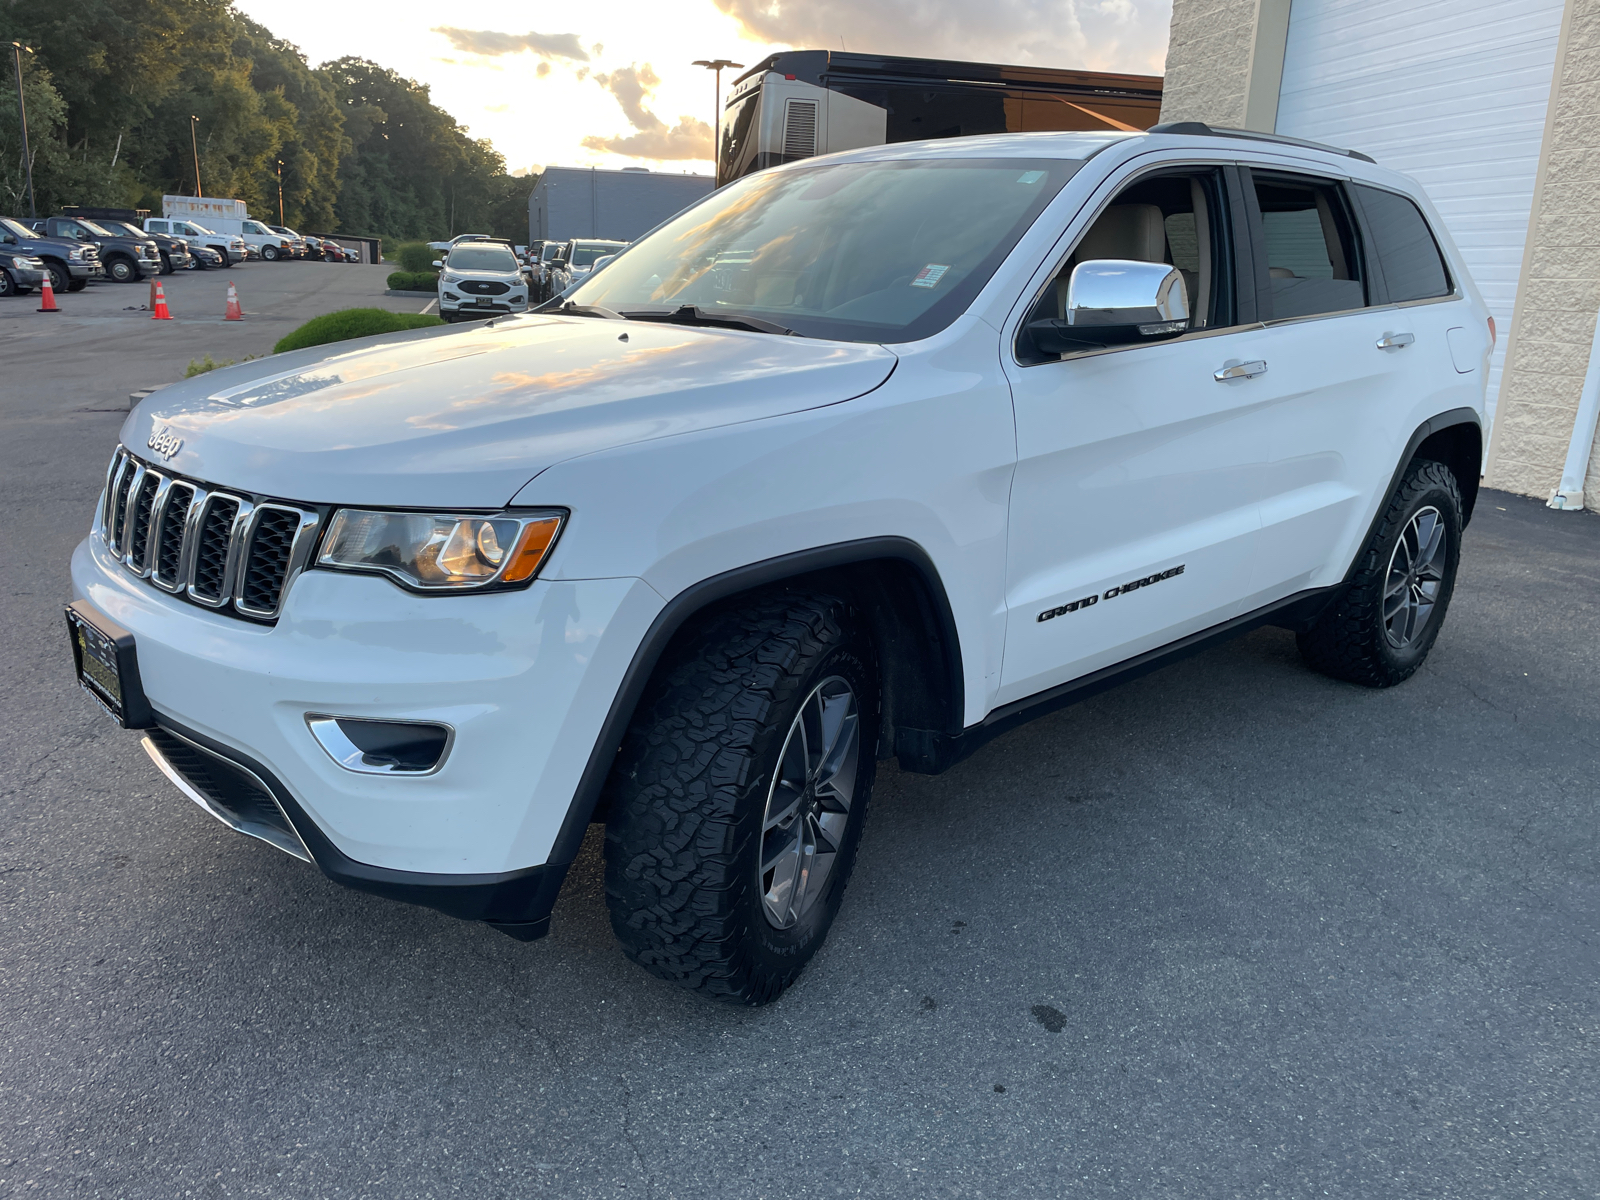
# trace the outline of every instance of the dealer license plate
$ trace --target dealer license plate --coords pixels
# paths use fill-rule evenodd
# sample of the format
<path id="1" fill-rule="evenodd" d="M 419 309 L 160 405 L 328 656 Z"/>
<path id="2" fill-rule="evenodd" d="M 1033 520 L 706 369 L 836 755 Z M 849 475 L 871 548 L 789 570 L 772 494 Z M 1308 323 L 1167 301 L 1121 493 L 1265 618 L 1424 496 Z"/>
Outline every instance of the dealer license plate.
<path id="1" fill-rule="evenodd" d="M 155 723 L 140 681 L 133 635 L 109 620 L 81 600 L 67 606 L 66 614 L 77 677 L 81 687 L 124 728 L 147 728 Z"/>

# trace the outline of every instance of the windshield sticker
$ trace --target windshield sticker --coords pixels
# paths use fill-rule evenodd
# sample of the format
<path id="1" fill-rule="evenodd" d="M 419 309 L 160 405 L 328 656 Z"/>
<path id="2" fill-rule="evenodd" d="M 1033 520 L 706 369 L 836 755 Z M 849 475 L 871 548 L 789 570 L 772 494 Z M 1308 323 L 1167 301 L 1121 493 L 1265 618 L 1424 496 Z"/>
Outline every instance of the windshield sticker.
<path id="1" fill-rule="evenodd" d="M 936 287 L 942 278 L 951 267 L 947 264 L 928 264 L 918 272 L 911 282 L 911 286 L 930 289 Z"/>
<path id="2" fill-rule="evenodd" d="M 1019 176 L 1017 182 L 1021 184 L 1035 184 L 1043 180 L 1046 176 L 1046 172 L 1041 170 L 1033 170 L 1025 172 Z"/>

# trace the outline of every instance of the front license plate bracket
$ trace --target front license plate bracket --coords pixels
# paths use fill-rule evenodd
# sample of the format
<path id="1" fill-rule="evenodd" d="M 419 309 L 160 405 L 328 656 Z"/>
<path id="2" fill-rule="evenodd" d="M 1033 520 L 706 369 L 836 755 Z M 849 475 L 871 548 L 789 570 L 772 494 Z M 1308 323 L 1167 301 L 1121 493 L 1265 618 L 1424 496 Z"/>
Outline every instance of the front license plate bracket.
<path id="1" fill-rule="evenodd" d="M 81 687 L 125 729 L 154 728 L 156 721 L 141 683 L 133 635 L 81 600 L 69 604 L 65 611 L 74 659 L 75 675 Z"/>

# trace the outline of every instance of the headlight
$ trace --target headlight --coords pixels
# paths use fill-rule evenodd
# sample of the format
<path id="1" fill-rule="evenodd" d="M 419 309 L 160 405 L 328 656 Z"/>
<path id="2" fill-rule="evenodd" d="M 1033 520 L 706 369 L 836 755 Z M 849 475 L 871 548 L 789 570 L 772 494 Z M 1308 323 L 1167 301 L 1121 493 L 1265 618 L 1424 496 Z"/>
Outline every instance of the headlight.
<path id="1" fill-rule="evenodd" d="M 484 516 L 340 509 L 331 520 L 317 566 L 387 575 L 407 587 L 429 591 L 454 591 L 525 585 L 532 580 L 555 542 L 566 513 L 554 510 Z"/>
<path id="2" fill-rule="evenodd" d="M 86 256 L 86 252 L 82 249 L 76 249 L 69 251 L 69 260 L 76 261 L 82 261 Z"/>

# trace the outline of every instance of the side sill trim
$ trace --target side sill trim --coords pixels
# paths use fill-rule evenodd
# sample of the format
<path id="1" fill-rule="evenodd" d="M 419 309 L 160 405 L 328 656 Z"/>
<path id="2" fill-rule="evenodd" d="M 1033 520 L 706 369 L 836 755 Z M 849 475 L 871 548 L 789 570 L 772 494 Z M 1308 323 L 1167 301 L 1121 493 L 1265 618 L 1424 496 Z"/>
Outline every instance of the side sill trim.
<path id="1" fill-rule="evenodd" d="M 1278 624 L 1290 628 L 1307 628 L 1342 589 L 1342 585 L 1306 590 L 1145 653 L 995 709 L 982 721 L 953 736 L 915 729 L 900 729 L 895 748 L 902 769 L 924 774 L 939 774 L 955 765 L 994 738 L 1031 721 L 1265 625 Z"/>

